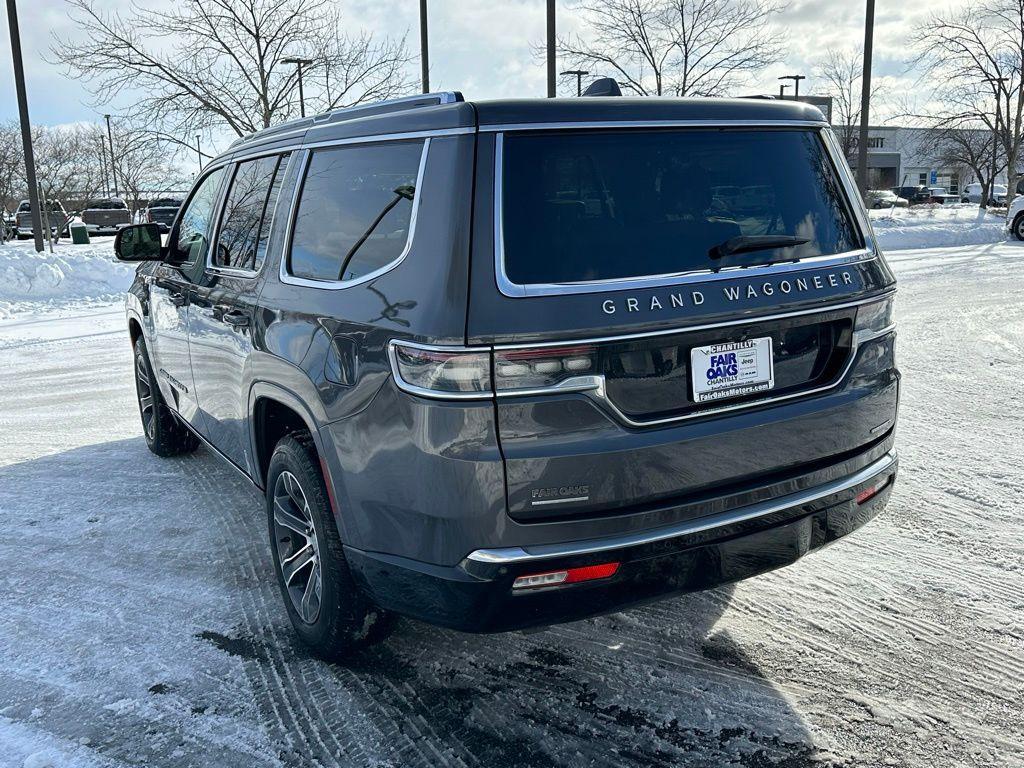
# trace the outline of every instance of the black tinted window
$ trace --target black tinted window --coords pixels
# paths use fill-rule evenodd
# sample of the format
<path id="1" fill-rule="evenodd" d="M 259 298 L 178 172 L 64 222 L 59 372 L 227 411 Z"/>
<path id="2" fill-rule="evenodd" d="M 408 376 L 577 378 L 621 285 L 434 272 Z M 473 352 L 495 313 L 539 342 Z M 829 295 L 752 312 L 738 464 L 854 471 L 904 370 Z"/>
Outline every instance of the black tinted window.
<path id="1" fill-rule="evenodd" d="M 517 284 L 555 283 L 628 278 L 798 259 L 853 250 L 862 244 L 843 202 L 843 193 L 820 136 L 807 130 L 693 130 L 663 131 L 571 132 L 507 135 L 504 140 L 503 181 L 503 237 L 506 275 Z M 802 244 L 756 250 L 711 258 L 716 246 L 738 236 L 787 236 L 807 241 Z"/>
<path id="2" fill-rule="evenodd" d="M 271 220 L 283 178 L 286 156 L 270 156 L 240 163 L 236 169 L 224 208 L 214 261 L 216 266 L 257 271 L 262 264 L 267 248 Z"/>
<path id="3" fill-rule="evenodd" d="M 315 152 L 311 157 L 301 194 L 290 253 L 290 273 L 296 276 L 322 280 L 351 280 L 368 274 L 395 261 L 404 251 L 412 221 L 418 169 L 423 147 L 423 142 L 389 142 L 384 144 L 341 147 Z"/>

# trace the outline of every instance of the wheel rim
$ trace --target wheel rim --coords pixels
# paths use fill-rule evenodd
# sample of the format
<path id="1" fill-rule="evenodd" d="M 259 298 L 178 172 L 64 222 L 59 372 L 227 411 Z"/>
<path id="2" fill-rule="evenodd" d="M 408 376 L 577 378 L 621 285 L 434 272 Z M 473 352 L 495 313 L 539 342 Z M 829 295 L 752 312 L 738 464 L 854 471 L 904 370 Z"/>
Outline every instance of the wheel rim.
<path id="1" fill-rule="evenodd" d="M 1019 216 L 1016 221 L 1016 234 L 1019 240 L 1024 240 L 1024 216 Z"/>
<path id="2" fill-rule="evenodd" d="M 280 575 L 295 609 L 304 622 L 311 624 L 315 622 L 319 614 L 322 594 L 321 566 L 312 514 L 304 491 L 295 476 L 290 471 L 282 471 L 276 480 L 273 495 L 275 545 L 277 549 Z"/>
<path id="3" fill-rule="evenodd" d="M 136 377 L 138 398 L 143 425 L 146 436 L 151 442 L 155 437 L 156 415 L 154 393 L 147 366 L 143 357 L 139 354 L 136 358 Z"/>

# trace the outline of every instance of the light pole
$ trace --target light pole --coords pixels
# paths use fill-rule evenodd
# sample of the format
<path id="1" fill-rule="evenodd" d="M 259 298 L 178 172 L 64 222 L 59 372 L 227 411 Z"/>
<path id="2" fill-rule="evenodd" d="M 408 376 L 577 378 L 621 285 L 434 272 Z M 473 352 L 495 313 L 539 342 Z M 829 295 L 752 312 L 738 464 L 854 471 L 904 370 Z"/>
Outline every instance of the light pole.
<path id="1" fill-rule="evenodd" d="M 422 93 L 429 93 L 430 89 L 429 82 L 429 63 L 428 38 L 427 0 L 420 0 L 420 36 Z"/>
<path id="2" fill-rule="evenodd" d="M 200 135 L 196 135 L 196 146 L 199 163 L 199 169 L 201 173 L 203 166 L 203 154 L 201 150 Z"/>
<path id="3" fill-rule="evenodd" d="M 867 0 L 866 11 L 864 44 L 860 124 L 858 145 L 857 186 L 862 196 L 867 192 L 867 160 L 869 117 L 871 69 L 875 0 Z"/>
<path id="4" fill-rule="evenodd" d="M 313 60 L 304 58 L 292 57 L 283 59 L 282 58 L 281 63 L 286 64 L 293 64 L 297 66 L 298 81 L 300 101 L 300 116 L 305 118 L 303 82 L 303 67 L 312 64 Z"/>
<path id="5" fill-rule="evenodd" d="M 995 197 L 994 189 L 997 171 L 999 130 L 1001 114 L 1001 105 L 1002 85 L 1010 79 L 1003 77 L 991 77 L 984 80 L 993 86 L 996 104 L 995 120 L 993 126 L 993 144 L 991 172 L 988 199 L 982 201 L 982 207 L 987 209 L 989 201 Z M 1011 169 L 1007 167 L 1008 190 L 1007 199 L 1010 199 L 1009 191 L 1011 182 L 1010 175 Z"/>
<path id="6" fill-rule="evenodd" d="M 554 98 L 556 94 L 556 7 L 555 0 L 547 0 L 546 7 L 547 80 L 547 98 Z"/>
<path id="7" fill-rule="evenodd" d="M 116 175 L 115 164 L 115 157 L 112 139 L 111 118 L 111 114 L 105 114 L 104 117 L 106 121 L 110 154 L 110 160 L 111 174 L 114 192 L 114 198 L 119 197 Z"/>
<path id="8" fill-rule="evenodd" d="M 779 96 L 780 100 L 785 98 L 785 93 L 784 93 L 786 88 L 791 87 L 788 85 L 784 84 L 780 84 L 779 89 Z"/>
<path id="9" fill-rule="evenodd" d="M 589 71 L 579 70 L 568 70 L 561 73 L 562 76 L 575 76 L 577 81 L 577 97 L 581 96 L 582 90 L 581 84 L 582 82 L 582 77 L 591 73 Z"/>
<path id="10" fill-rule="evenodd" d="M 42 218 L 36 176 L 26 89 L 16 5 L 15 0 L 7 0 L 7 11 L 10 33 L 13 63 L 26 169 L 26 177 L 31 208 L 33 227 L 35 250 L 41 253 L 44 249 L 42 233 Z"/>
<path id="11" fill-rule="evenodd" d="M 800 75 L 788 75 L 777 78 L 780 80 L 792 80 L 794 83 L 794 97 L 796 100 L 799 96 L 799 84 L 801 80 L 806 79 L 806 76 Z"/>

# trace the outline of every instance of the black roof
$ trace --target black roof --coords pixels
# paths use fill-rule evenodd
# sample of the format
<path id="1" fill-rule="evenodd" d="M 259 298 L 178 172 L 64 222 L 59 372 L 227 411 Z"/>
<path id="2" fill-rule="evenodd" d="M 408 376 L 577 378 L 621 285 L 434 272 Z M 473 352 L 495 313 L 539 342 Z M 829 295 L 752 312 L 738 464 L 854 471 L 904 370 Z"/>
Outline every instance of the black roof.
<path id="1" fill-rule="evenodd" d="M 294 143 L 315 136 L 317 141 L 327 142 L 347 138 L 482 126 L 561 123 L 693 121 L 732 122 L 826 122 L 816 106 L 796 101 L 753 98 L 700 98 L 612 97 L 504 99 L 466 102 L 458 92 L 423 95 L 353 107 L 273 126 L 237 140 L 225 154 Z"/>
<path id="2" fill-rule="evenodd" d="M 600 97 L 548 99 L 512 99 L 474 102 L 480 125 L 503 125 L 507 124 L 624 121 L 652 122 L 659 121 L 802 121 L 825 122 L 822 113 L 814 106 L 800 102 L 764 99 L 718 98 Z"/>

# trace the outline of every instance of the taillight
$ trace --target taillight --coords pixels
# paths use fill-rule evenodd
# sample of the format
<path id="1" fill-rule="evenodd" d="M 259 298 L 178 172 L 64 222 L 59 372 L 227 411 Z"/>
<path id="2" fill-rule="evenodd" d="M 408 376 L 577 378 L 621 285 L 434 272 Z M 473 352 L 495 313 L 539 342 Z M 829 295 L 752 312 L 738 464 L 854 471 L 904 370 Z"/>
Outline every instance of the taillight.
<path id="1" fill-rule="evenodd" d="M 513 582 L 513 590 L 547 587 L 596 580 L 612 577 L 619 570 L 620 562 L 612 562 L 596 565 L 579 567 L 520 576 Z"/>
<path id="2" fill-rule="evenodd" d="M 855 332 L 861 341 L 874 338 L 887 332 L 893 328 L 895 324 L 893 297 L 891 295 L 880 301 L 864 305 L 858 308 L 855 324 Z"/>
<path id="3" fill-rule="evenodd" d="M 598 367 L 596 347 L 591 345 L 570 346 L 517 350 L 496 350 L 494 354 L 494 379 L 495 389 L 498 393 L 554 387 L 569 379 L 596 374 Z"/>
<path id="4" fill-rule="evenodd" d="M 390 353 L 393 371 L 400 386 L 407 391 L 429 397 L 477 398 L 492 395 L 489 351 L 474 351 L 468 349 L 420 346 L 392 341 L 390 345 Z"/>
<path id="5" fill-rule="evenodd" d="M 869 501 L 888 486 L 892 478 L 891 476 L 864 489 L 855 496 L 855 504 L 862 505 Z"/>

